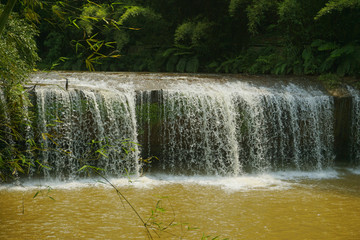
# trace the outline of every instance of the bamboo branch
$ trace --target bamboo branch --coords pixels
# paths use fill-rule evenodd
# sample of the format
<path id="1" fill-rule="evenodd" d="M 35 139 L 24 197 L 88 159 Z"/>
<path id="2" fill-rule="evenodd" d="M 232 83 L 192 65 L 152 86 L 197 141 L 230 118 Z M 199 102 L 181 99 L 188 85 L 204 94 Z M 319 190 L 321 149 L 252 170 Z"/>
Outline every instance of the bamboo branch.
<path id="1" fill-rule="evenodd" d="M 4 29 L 10 14 L 15 6 L 16 0 L 8 0 L 8 1 L 0 17 L 0 37 Z"/>

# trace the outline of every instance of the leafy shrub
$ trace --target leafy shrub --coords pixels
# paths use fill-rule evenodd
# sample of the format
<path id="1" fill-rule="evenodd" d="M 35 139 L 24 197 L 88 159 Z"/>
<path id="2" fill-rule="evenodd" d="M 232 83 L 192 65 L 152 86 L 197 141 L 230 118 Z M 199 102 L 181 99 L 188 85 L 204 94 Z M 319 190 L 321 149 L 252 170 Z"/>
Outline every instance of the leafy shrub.
<path id="1" fill-rule="evenodd" d="M 325 88 L 330 89 L 330 90 L 341 86 L 341 80 L 339 76 L 335 74 L 327 73 L 329 74 L 325 74 L 321 75 L 317 78 L 325 87 Z"/>
<path id="2" fill-rule="evenodd" d="M 35 29 L 24 20 L 20 19 L 17 14 L 12 13 L 4 30 L 0 37 L 0 110 L 0 179 L 5 180 L 11 176 L 15 175 L 19 172 L 25 172 L 30 165 L 30 163 L 26 156 L 24 148 L 26 146 L 24 136 L 29 125 L 29 120 L 30 116 L 26 110 L 30 105 L 26 92 L 23 87 L 28 75 L 35 66 L 35 61 L 39 60 L 36 50 L 36 46 L 34 38 L 37 33 Z M 0 4 L 0 13 L 3 7 Z"/>

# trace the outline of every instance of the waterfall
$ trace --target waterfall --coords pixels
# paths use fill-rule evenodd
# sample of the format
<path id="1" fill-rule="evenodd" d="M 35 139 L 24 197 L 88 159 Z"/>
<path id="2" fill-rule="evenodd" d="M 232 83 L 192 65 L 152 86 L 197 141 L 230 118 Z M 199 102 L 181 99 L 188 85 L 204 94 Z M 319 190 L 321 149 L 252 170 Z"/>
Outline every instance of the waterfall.
<path id="1" fill-rule="evenodd" d="M 73 179 L 86 174 L 78 171 L 84 164 L 104 169 L 109 176 L 120 176 L 127 173 L 140 174 L 144 172 L 193 175 L 202 174 L 208 175 L 235 176 L 251 172 L 259 173 L 282 170 L 314 171 L 333 167 L 338 151 L 334 146 L 342 140 L 334 135 L 336 123 L 343 124 L 335 119 L 337 106 L 333 97 L 328 94 L 315 84 L 303 85 L 299 82 L 259 81 L 242 81 L 233 78 L 216 76 L 149 74 L 114 74 L 98 73 L 93 75 L 78 73 L 61 73 L 70 79 L 70 89 L 66 91 L 58 86 L 64 78 L 56 73 L 38 75 L 34 80 L 38 85 L 31 97 L 35 114 L 33 129 L 28 129 L 25 135 L 36 143 L 37 149 L 31 157 L 35 163 L 39 163 L 44 167 L 31 169 L 30 174 L 61 179 Z M 360 95 L 358 91 L 348 88 L 352 96 L 351 125 L 351 137 L 340 136 L 344 139 L 351 139 L 350 155 L 354 165 L 358 165 L 360 157 Z M 150 161 L 140 161 L 152 156 L 157 156 Z M 3 95 L 0 91 L 0 102 L 6 101 Z"/>
<path id="2" fill-rule="evenodd" d="M 157 134 L 153 137 L 161 139 L 160 145 L 162 146 L 160 154 L 162 160 L 157 167 L 167 172 L 193 174 L 200 173 L 224 175 L 237 175 L 245 170 L 260 172 L 285 169 L 308 170 L 320 170 L 327 167 L 332 166 L 334 158 L 333 116 L 333 98 L 315 90 L 305 90 L 292 84 L 286 87 L 278 86 L 273 88 L 252 86 L 244 83 L 229 83 L 225 84 L 195 85 L 190 86 L 178 85 L 169 90 L 163 90 L 158 104 L 161 127 L 155 126 Z M 142 104 L 149 107 L 150 103 L 145 100 L 154 102 L 147 92 Z"/>
<path id="3" fill-rule="evenodd" d="M 173 172 L 177 169 L 181 169 L 180 172 L 191 173 L 222 174 L 238 174 L 241 169 L 239 164 L 238 147 L 236 137 L 236 133 L 235 110 L 229 96 L 210 90 L 200 89 L 197 91 L 177 91 L 175 90 L 163 91 L 163 110 L 163 123 L 161 136 L 162 156 L 164 159 L 161 164 L 162 169 Z"/>
<path id="4" fill-rule="evenodd" d="M 60 89 L 38 88 L 35 93 L 36 97 L 37 115 L 37 121 L 38 141 L 42 148 L 40 155 L 44 165 L 50 168 L 43 168 L 44 176 L 55 176 L 60 179 L 67 178 L 73 178 L 77 176 L 79 168 L 83 165 L 88 164 L 105 170 L 106 174 L 119 175 L 129 172 L 137 173 L 139 170 L 139 165 L 137 161 L 138 149 L 136 144 L 137 140 L 136 119 L 134 109 L 134 94 L 114 91 L 101 91 L 75 90 L 65 91 Z"/>

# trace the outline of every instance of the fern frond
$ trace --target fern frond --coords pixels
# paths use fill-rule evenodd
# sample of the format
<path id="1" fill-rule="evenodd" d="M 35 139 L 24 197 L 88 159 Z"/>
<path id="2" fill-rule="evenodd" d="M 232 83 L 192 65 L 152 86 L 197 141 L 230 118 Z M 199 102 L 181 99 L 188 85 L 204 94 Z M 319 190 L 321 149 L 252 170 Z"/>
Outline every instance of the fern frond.
<path id="1" fill-rule="evenodd" d="M 169 72 L 174 72 L 176 64 L 177 64 L 179 58 L 178 56 L 174 56 L 174 55 L 170 57 L 166 64 L 166 71 Z"/>
<path id="2" fill-rule="evenodd" d="M 195 56 L 191 58 L 187 61 L 186 66 L 186 72 L 190 72 L 193 73 L 197 72 L 197 71 L 199 67 L 199 61 L 197 56 Z"/>
<path id="3" fill-rule="evenodd" d="M 187 58 L 183 57 L 185 58 L 181 58 L 178 63 L 176 67 L 176 71 L 178 72 L 182 72 L 182 74 L 185 70 L 187 61 Z"/>

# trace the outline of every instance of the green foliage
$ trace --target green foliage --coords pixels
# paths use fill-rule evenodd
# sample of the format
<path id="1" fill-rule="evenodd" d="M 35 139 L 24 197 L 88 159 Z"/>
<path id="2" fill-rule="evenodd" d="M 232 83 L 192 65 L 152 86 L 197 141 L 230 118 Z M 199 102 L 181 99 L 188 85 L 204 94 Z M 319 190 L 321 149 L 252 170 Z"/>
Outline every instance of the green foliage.
<path id="1" fill-rule="evenodd" d="M 193 73 L 197 72 L 197 71 L 199 67 L 199 61 L 197 57 L 196 56 L 194 57 L 189 58 L 186 64 L 186 68 L 185 69 L 186 72 Z"/>
<path id="2" fill-rule="evenodd" d="M 174 37 L 174 47 L 170 48 L 163 52 L 163 56 L 166 60 L 166 66 L 165 70 L 169 72 L 175 71 L 178 72 L 197 72 L 200 66 L 201 58 L 205 58 L 209 48 L 212 48 L 212 43 L 210 40 L 213 34 L 213 29 L 215 24 L 206 20 L 202 20 L 198 21 L 194 20 L 195 21 L 188 21 L 178 26 L 175 32 Z"/>
<path id="3" fill-rule="evenodd" d="M 176 29 L 174 36 L 174 40 L 175 44 L 179 45 L 194 46 L 200 46 L 206 42 L 211 36 L 212 29 L 214 25 L 215 24 L 206 20 L 196 21 L 197 20 L 193 21 L 189 21 L 182 24 Z"/>
<path id="4" fill-rule="evenodd" d="M 261 1 L 247 1 L 235 0 L 230 2 L 229 11 L 232 16 L 240 14 L 242 9 L 247 6 L 246 10 L 248 21 L 249 33 L 258 35 L 251 40 L 246 50 L 234 56 L 225 58 L 227 60 L 213 62 L 211 68 L 218 72 L 235 73 L 241 72 L 256 73 L 289 74 L 316 74 L 335 73 L 341 76 L 359 74 L 359 41 L 360 33 L 356 24 L 350 24 L 359 18 L 358 1 L 328 1 L 325 6 L 325 1 L 298 1 L 294 0 L 272 1 L 262 4 Z M 320 18 L 314 16 L 329 11 Z M 324 17 L 331 14 L 331 18 Z M 335 17 L 338 22 L 333 23 Z"/>
<path id="5" fill-rule="evenodd" d="M 322 8 L 315 17 L 315 19 L 318 19 L 326 15 L 330 14 L 334 11 L 342 12 L 344 9 L 360 9 L 360 1 L 356 0 L 331 0 L 326 3 L 325 7 Z"/>
<path id="6" fill-rule="evenodd" d="M 157 14 L 151 9 L 145 7 L 137 6 L 128 6 L 124 7 L 125 11 L 120 17 L 118 21 L 118 24 L 123 25 L 137 18 L 142 17 L 145 19 L 150 20 L 160 20 L 161 18 L 161 16 Z M 138 26 L 132 26 L 129 28 L 138 27 L 143 27 L 140 25 Z"/>
<path id="7" fill-rule="evenodd" d="M 234 17 L 235 16 L 236 16 L 238 11 L 242 4 L 244 4 L 245 1 L 243 0 L 230 0 L 229 7 L 229 12 L 230 16 Z"/>
<path id="8" fill-rule="evenodd" d="M 43 18 L 47 20 L 42 22 L 40 28 L 44 30 L 42 34 L 46 36 L 40 47 L 44 50 L 44 63 L 42 67 L 52 68 L 55 64 L 57 69 L 89 70 L 93 72 L 96 68 L 103 70 L 121 70 L 123 62 L 129 61 L 129 59 L 120 58 L 123 54 L 129 51 L 135 52 L 127 46 L 129 42 L 136 43 L 136 48 L 145 49 L 145 44 L 140 38 L 151 40 L 148 35 L 153 35 L 154 39 L 158 37 L 162 27 L 161 16 L 155 13 L 153 10 L 146 7 L 137 5 L 135 1 L 106 1 L 99 4 L 95 2 L 89 1 L 87 3 L 67 1 L 57 1 L 55 5 L 48 6 L 44 7 L 43 14 Z M 143 54 L 141 61 L 145 61 L 136 66 L 141 69 L 153 64 L 147 62 L 146 58 L 150 58 L 150 55 L 145 57 Z M 67 59 L 65 63 L 57 60 L 61 58 Z"/>
<path id="9" fill-rule="evenodd" d="M 26 141 L 25 135 L 30 125 L 31 113 L 25 110 L 31 106 L 27 93 L 23 87 L 28 75 L 35 66 L 35 62 L 39 59 L 36 52 L 36 45 L 34 38 L 37 32 L 34 28 L 23 20 L 16 14 L 12 13 L 0 38 L 0 110 L 0 148 L 0 179 L 5 180 L 21 173 L 26 173 L 33 164 L 29 157 L 32 148 L 27 148 L 28 143 Z"/>
<path id="10" fill-rule="evenodd" d="M 47 186 L 46 190 L 40 190 L 35 193 L 33 197 L 33 199 L 38 198 L 36 197 L 40 196 L 51 199 L 51 200 L 55 201 L 55 200 L 50 194 L 53 189 L 49 186 Z"/>
<path id="11" fill-rule="evenodd" d="M 310 53 L 308 58 L 315 58 L 314 63 L 317 70 L 319 71 L 316 73 L 335 72 L 340 76 L 349 75 L 354 75 L 360 73 L 360 46 L 358 42 L 353 42 L 343 45 L 339 45 L 334 42 L 329 42 L 322 40 L 315 40 L 311 45 L 317 55 L 313 57 Z"/>
<path id="12" fill-rule="evenodd" d="M 247 6 L 246 10 L 248 18 L 248 26 L 250 33 L 254 34 L 258 33 L 258 28 L 264 20 L 267 12 L 275 10 L 277 6 L 278 0 L 252 0 L 251 4 Z"/>
<path id="13" fill-rule="evenodd" d="M 234 58 L 230 58 L 220 63 L 214 62 L 209 65 L 209 68 L 217 69 L 214 71 L 218 72 L 231 73 L 238 73 L 245 72 L 246 70 L 245 66 L 246 64 L 246 57 L 242 55 L 237 56 L 239 57 Z"/>
<path id="14" fill-rule="evenodd" d="M 304 20 L 303 11 L 301 7 L 301 3 L 299 1 L 293 0 L 285 0 L 279 4 L 278 12 L 279 18 L 279 24 L 287 35 L 285 35 L 285 37 L 290 39 L 291 42 L 292 40 L 292 35 L 296 35 L 296 31 L 299 31 L 299 35 L 304 33 L 304 26 L 303 22 Z"/>
<path id="15" fill-rule="evenodd" d="M 37 31 L 30 25 L 20 18 L 15 14 L 11 14 L 10 18 L 4 31 L 0 37 L 0 42 L 1 46 L 0 49 L 1 53 L 0 58 L 0 80 L 3 85 L 10 84 L 14 82 L 19 83 L 23 83 L 26 75 L 35 67 L 35 63 L 39 58 L 36 52 L 36 43 L 33 38 L 37 35 Z"/>
<path id="16" fill-rule="evenodd" d="M 197 72 L 199 67 L 199 60 L 196 51 L 197 50 L 193 47 L 189 47 L 182 45 L 176 45 L 172 48 L 168 48 L 163 54 L 163 58 L 167 59 L 166 67 L 166 71 L 171 72 L 175 71 L 178 72 Z"/>
<path id="17" fill-rule="evenodd" d="M 193 22 L 188 22 L 181 24 L 176 30 L 174 36 L 175 43 L 180 44 L 191 44 L 191 42 L 194 30 L 196 26 L 197 25 Z"/>
<path id="18" fill-rule="evenodd" d="M 91 36 L 93 32 L 94 24 L 95 26 L 94 22 L 102 21 L 107 22 L 106 18 L 108 14 L 107 6 L 104 6 L 92 4 L 88 4 L 84 6 L 83 7 L 83 8 L 79 18 L 80 18 L 79 24 L 78 25 L 84 29 L 88 36 Z"/>
<path id="19" fill-rule="evenodd" d="M 322 74 L 324 75 L 320 75 L 317 79 L 323 84 L 325 88 L 331 90 L 337 88 L 341 86 L 341 80 L 339 76 L 335 74 Z"/>
<path id="20" fill-rule="evenodd" d="M 186 22 L 180 25 L 176 30 L 174 35 L 174 39 L 175 45 L 182 45 L 192 47 L 199 48 L 203 45 L 206 45 L 207 41 L 212 37 L 212 29 L 214 25 L 215 24 L 206 20 L 196 21 L 197 20 L 194 21 Z"/>
<path id="21" fill-rule="evenodd" d="M 2 11 L 0 15 L 0 35 L 1 35 L 4 29 L 6 24 L 7 24 L 8 19 L 15 5 L 16 1 L 17 0 L 9 0 L 6 5 L 5 7 L 2 7 Z"/>
<path id="22" fill-rule="evenodd" d="M 249 69 L 249 72 L 253 74 L 255 73 L 259 73 L 263 74 L 268 73 L 272 73 L 272 69 L 274 68 L 276 64 L 276 59 L 277 61 L 278 57 L 276 54 L 270 54 L 268 55 L 262 55 L 257 58 L 254 63 Z"/>
<path id="23" fill-rule="evenodd" d="M 39 15 L 43 20 L 40 26 L 41 34 L 39 40 L 44 65 L 48 68 L 82 70 L 140 71 L 201 72 L 207 71 L 236 73 L 317 74 L 332 72 L 342 75 L 358 75 L 358 60 L 357 56 L 360 34 L 358 21 L 360 17 L 359 0 L 306 0 L 302 1 L 292 0 L 232 0 L 226 1 L 210 0 L 205 3 L 197 1 L 168 1 L 156 0 L 148 2 L 132 0 L 120 1 L 71 1 L 67 0 L 48 5 L 44 3 Z M 319 46 L 315 46 L 318 39 L 325 42 Z M 336 49 L 329 49 L 331 43 Z M 65 63 L 58 60 L 66 59 Z"/>

